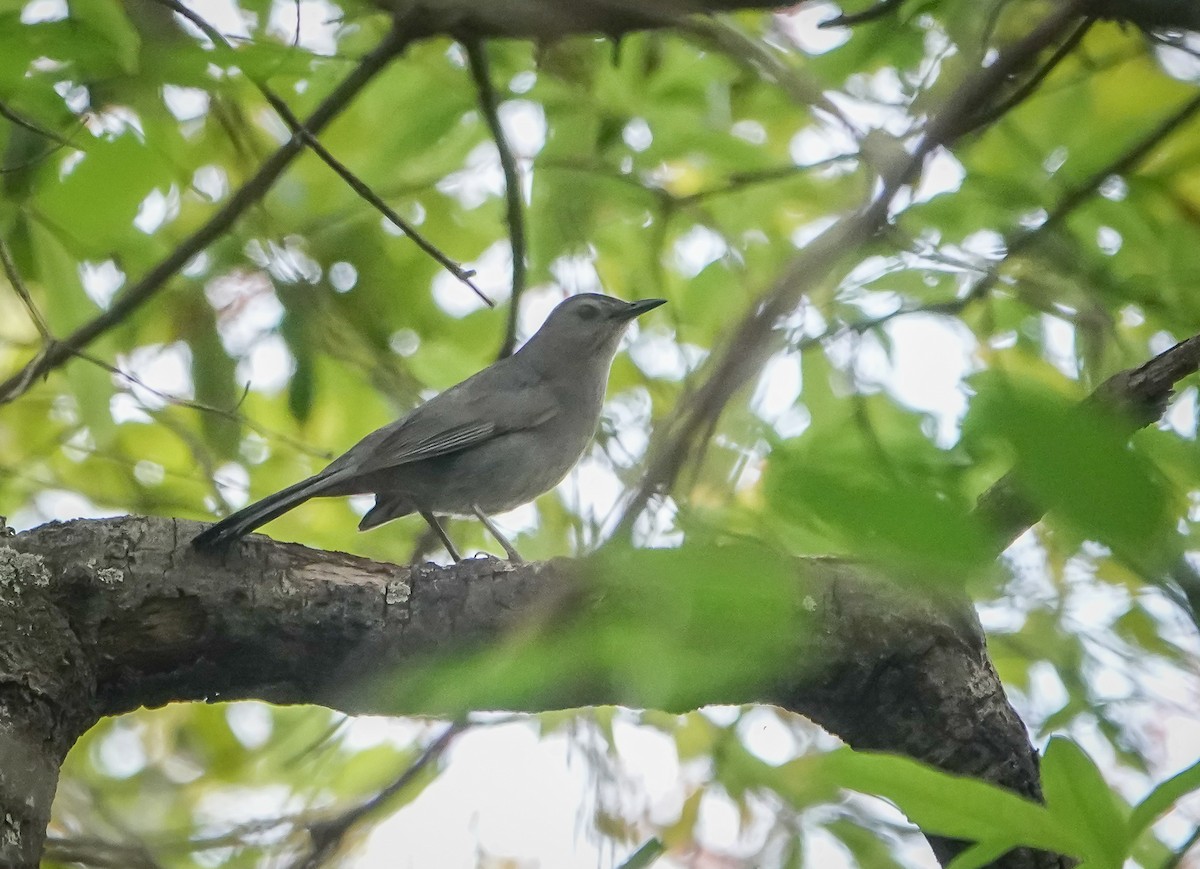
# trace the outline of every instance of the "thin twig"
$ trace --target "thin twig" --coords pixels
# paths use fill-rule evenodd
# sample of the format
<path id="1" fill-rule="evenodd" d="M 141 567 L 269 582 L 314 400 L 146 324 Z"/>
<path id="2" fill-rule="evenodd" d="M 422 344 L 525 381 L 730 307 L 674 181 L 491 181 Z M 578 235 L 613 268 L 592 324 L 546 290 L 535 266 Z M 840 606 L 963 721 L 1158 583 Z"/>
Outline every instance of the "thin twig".
<path id="1" fill-rule="evenodd" d="M 260 79 L 250 76 L 251 82 L 289 128 L 293 136 L 297 136 L 357 194 L 380 212 L 422 250 L 473 291 L 488 307 L 495 307 L 494 303 L 471 279 L 474 273 L 448 256 L 428 240 L 413 226 L 388 205 L 377 193 L 331 153 L 317 138 L 313 130 L 296 116 L 289 106 Z M 189 20 L 199 28 L 215 43 L 232 51 L 233 47 L 227 38 L 201 16 L 178 0 L 155 0 Z"/>
<path id="2" fill-rule="evenodd" d="M 76 147 L 67 139 L 18 113 L 4 102 L 0 100 L 0 116 L 21 127 L 42 137 L 49 139 L 61 147 Z"/>
<path id="3" fill-rule="evenodd" d="M 481 111 L 496 145 L 505 180 L 506 218 L 510 238 L 512 286 L 505 337 L 497 358 L 509 357 L 515 348 L 516 341 L 520 298 L 526 286 L 527 246 L 522 185 L 517 162 L 503 130 L 499 115 L 499 100 L 491 80 L 486 48 L 480 39 L 467 39 L 464 43 L 468 59 L 468 65 L 477 91 Z"/>
<path id="4" fill-rule="evenodd" d="M 1013 109 L 1034 93 L 1046 78 L 1065 58 L 1071 54 L 1094 24 L 1097 19 L 1089 17 L 1081 21 L 1078 26 L 1037 71 L 1024 83 L 998 104 L 980 113 L 977 117 L 972 119 L 972 129 L 989 125 Z"/>
<path id="5" fill-rule="evenodd" d="M 331 819 L 311 823 L 308 828 L 313 845 L 312 850 L 296 865 L 295 869 L 316 869 L 338 848 L 351 829 L 367 816 L 377 811 L 412 783 L 424 769 L 443 755 L 453 739 L 465 729 L 466 725 L 462 722 L 452 722 L 443 731 L 400 776 L 365 802 Z"/>
<path id="6" fill-rule="evenodd" d="M 142 305 L 157 294 L 187 263 L 230 229 L 243 213 L 263 198 L 277 179 L 303 149 L 305 144 L 300 136 L 294 134 L 289 141 L 280 146 L 208 221 L 179 244 L 138 281 L 114 299 L 107 310 L 78 328 L 66 338 L 52 345 L 0 384 L 0 404 L 11 402 L 28 390 L 34 381 L 65 364 L 75 353 L 120 324 Z M 386 36 L 364 57 L 350 74 L 325 98 L 304 123 L 305 129 L 317 133 L 337 116 L 348 104 L 408 44 L 408 33 L 402 20 L 397 20 Z"/>
<path id="7" fill-rule="evenodd" d="M 16 266 L 6 241 L 0 237 L 0 263 L 8 280 L 26 308 L 30 318 L 44 342 L 49 345 L 55 340 L 44 317 L 33 301 L 31 296 Z"/>
<path id="8" fill-rule="evenodd" d="M 370 187 L 334 156 L 296 117 L 282 100 L 264 88 L 263 95 L 294 133 L 299 136 L 317 156 L 339 175 L 354 192 L 380 212 L 416 244 L 422 250 L 441 265 L 458 280 L 467 286 L 489 307 L 495 307 L 495 303 L 472 281 L 474 271 L 466 268 L 448 256 L 423 236 L 412 224 L 405 220 Z"/>

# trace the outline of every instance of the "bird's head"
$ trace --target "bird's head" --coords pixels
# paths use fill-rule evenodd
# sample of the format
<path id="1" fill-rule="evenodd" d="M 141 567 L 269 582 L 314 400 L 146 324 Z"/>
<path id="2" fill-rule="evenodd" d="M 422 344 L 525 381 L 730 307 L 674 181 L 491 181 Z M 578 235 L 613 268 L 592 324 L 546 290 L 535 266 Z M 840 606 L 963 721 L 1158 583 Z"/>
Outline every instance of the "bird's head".
<path id="1" fill-rule="evenodd" d="M 589 358 L 602 360 L 606 364 L 612 361 L 621 338 L 631 321 L 640 315 L 665 303 L 664 299 L 651 299 L 629 302 L 599 294 L 579 294 L 566 299 L 555 308 L 538 331 L 527 343 L 521 352 L 536 357 L 539 365 L 564 365 Z"/>

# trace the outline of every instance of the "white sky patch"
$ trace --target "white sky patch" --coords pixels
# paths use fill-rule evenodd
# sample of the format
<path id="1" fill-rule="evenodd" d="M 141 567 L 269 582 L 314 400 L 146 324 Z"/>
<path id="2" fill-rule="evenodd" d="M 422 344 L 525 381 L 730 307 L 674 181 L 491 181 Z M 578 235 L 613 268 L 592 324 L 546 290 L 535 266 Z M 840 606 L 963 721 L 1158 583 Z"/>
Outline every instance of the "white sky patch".
<path id="1" fill-rule="evenodd" d="M 677 343 L 672 332 L 652 328 L 642 332 L 629 347 L 630 358 L 640 370 L 650 378 L 675 381 L 682 380 L 694 365 L 689 359 L 683 347 Z"/>
<path id="2" fill-rule="evenodd" d="M 192 350 L 185 342 L 179 341 L 169 345 L 150 345 L 136 348 L 128 354 L 117 354 L 116 367 L 134 377 L 149 389 L 137 384 L 131 384 L 123 378 L 114 377 L 118 388 L 128 389 L 143 406 L 152 409 L 162 409 L 168 402 L 151 391 L 151 389 L 175 398 L 192 399 L 194 395 L 194 386 L 191 378 Z"/>
<path id="3" fill-rule="evenodd" d="M 594 453 L 584 456 L 564 481 L 556 488 L 560 498 L 573 509 L 578 509 L 585 523 L 601 525 L 614 514 L 618 502 L 624 491 L 624 487 L 614 473 L 607 459 Z M 596 541 L 581 541 L 588 547 Z"/>
<path id="4" fill-rule="evenodd" d="M 511 277 L 512 255 L 508 240 L 502 239 L 490 244 L 476 260 L 462 263 L 464 268 L 474 269 L 476 273 L 471 280 L 482 292 L 499 305 L 511 295 Z M 441 309 L 452 316 L 459 318 L 487 306 L 471 288 L 443 269 L 433 278 L 432 289 L 434 300 Z"/>
<path id="5" fill-rule="evenodd" d="M 239 508 L 249 503 L 249 476 L 247 471 L 241 464 L 230 462 L 219 467 L 214 474 L 214 480 L 222 495 L 229 505 L 235 508 Z M 210 508 L 216 505 L 208 504 Z"/>
<path id="6" fill-rule="evenodd" d="M 210 303 L 221 315 L 218 319 L 218 332 L 226 351 L 232 356 L 242 356 L 259 337 L 276 328 L 282 319 L 285 310 L 275 293 L 272 283 L 264 273 L 255 271 L 239 271 L 215 277 L 205 285 L 205 293 Z"/>
<path id="7" fill-rule="evenodd" d="M 1044 347 L 1043 354 L 1047 360 L 1066 376 L 1075 380 L 1079 374 L 1075 350 L 1075 329 L 1069 321 L 1044 313 L 1040 319 Z"/>
<path id="8" fill-rule="evenodd" d="M 800 394 L 801 380 L 800 358 L 795 354 L 775 354 L 765 365 L 750 402 L 752 411 L 766 422 L 773 423 L 794 406 Z"/>
<path id="9" fill-rule="evenodd" d="M 780 29 L 804 52 L 813 55 L 823 54 L 845 44 L 851 37 L 851 27 L 821 28 L 822 23 L 837 17 L 842 11 L 835 3 L 827 2 L 804 3 L 788 11 L 776 15 L 775 20 Z"/>
<path id="10" fill-rule="evenodd" d="M 499 105 L 498 112 L 505 138 L 509 145 L 510 149 L 519 160 L 532 158 L 541 150 L 545 143 L 547 132 L 547 125 L 544 108 L 538 103 L 526 100 L 509 100 Z"/>
<path id="11" fill-rule="evenodd" d="M 962 380 L 977 367 L 973 355 L 977 345 L 973 334 L 959 321 L 949 318 L 923 314 L 914 314 L 896 318 L 885 327 L 893 343 L 892 364 L 886 379 L 887 388 L 898 400 L 912 408 L 932 414 L 938 422 L 935 442 L 946 447 L 957 440 L 959 423 L 967 408 L 967 398 L 962 386 Z"/>
<path id="12" fill-rule="evenodd" d="M 1187 388 L 1177 397 L 1173 400 L 1164 418 L 1164 424 L 1179 436 L 1193 441 L 1197 436 L 1198 414 L 1197 389 L 1193 386 Z"/>
<path id="13" fill-rule="evenodd" d="M 690 228 L 673 242 L 670 258 L 671 264 L 683 277 L 694 277 L 707 266 L 725 255 L 729 250 L 728 245 L 721 235 L 707 226 L 697 224 Z"/>
<path id="14" fill-rule="evenodd" d="M 50 488 L 41 490 L 34 495 L 32 506 L 15 511 L 9 517 L 9 525 L 19 531 L 23 531 L 53 520 L 63 521 L 80 518 L 104 518 L 124 515 L 127 511 L 102 508 L 79 493 Z"/>
<path id="15" fill-rule="evenodd" d="M 267 334 L 256 340 L 246 355 L 237 365 L 236 376 L 239 382 L 249 382 L 253 390 L 267 395 L 273 395 L 285 388 L 296 368 L 295 360 L 282 337 L 277 334 Z"/>
<path id="16" fill-rule="evenodd" d="M 589 249 L 588 254 L 577 254 L 561 256 L 552 261 L 549 269 L 556 283 L 570 295 L 585 293 L 603 293 L 603 287 L 594 262 L 595 251 Z"/>
<path id="17" fill-rule="evenodd" d="M 168 109 L 177 120 L 182 121 L 194 120 L 204 116 L 208 110 L 210 102 L 210 96 L 208 92 L 202 89 L 168 84 L 163 86 L 162 90 L 164 102 Z"/>
<path id="18" fill-rule="evenodd" d="M 180 198 L 179 189 L 172 184 L 168 191 L 164 194 L 161 190 L 155 189 L 150 191 L 140 205 L 138 213 L 134 221 L 134 225 L 145 234 L 151 234 L 156 231 L 166 222 L 178 216 L 180 209 Z"/>
<path id="19" fill-rule="evenodd" d="M 771 707 L 756 707 L 747 710 L 738 724 L 737 731 L 740 740 L 748 751 L 766 763 L 777 766 L 793 759 L 798 755 L 800 747 L 797 743 L 792 730 L 781 721 L 778 713 Z"/>
<path id="20" fill-rule="evenodd" d="M 134 721 L 117 720 L 95 748 L 95 759 L 110 777 L 121 779 L 126 779 L 141 772 L 145 767 L 148 759 L 141 733 L 141 727 Z"/>
<path id="21" fill-rule="evenodd" d="M 601 866 L 601 853 L 586 832 L 584 795 L 589 791 L 591 774 L 586 763 L 573 763 L 569 742 L 563 735 L 540 736 L 532 723 L 516 722 L 465 733 L 457 738 L 447 752 L 448 764 L 439 777 L 414 801 L 377 826 L 368 839 L 357 865 L 364 867 L 431 866 L 467 869 L 479 865 L 480 852 L 498 857 L 520 857 L 523 861 L 538 858 L 541 865 Z M 404 861 L 397 863 L 397 846 L 404 842 Z"/>
<path id="22" fill-rule="evenodd" d="M 83 262 L 79 265 L 80 278 L 85 293 L 102 309 L 108 308 L 114 295 L 127 279 L 125 273 L 118 268 L 114 260 L 109 259 L 99 263 Z"/>
<path id="23" fill-rule="evenodd" d="M 109 410 L 114 423 L 119 425 L 127 422 L 144 423 L 149 423 L 154 420 L 132 394 L 123 391 L 112 394 L 109 404 Z M 122 386 L 126 382 L 121 379 Z"/>
<path id="24" fill-rule="evenodd" d="M 502 513 L 496 514 L 490 517 L 510 541 L 516 545 L 515 538 L 520 535 L 535 532 L 539 525 L 539 516 L 535 503 L 531 502 Z M 500 548 L 498 542 L 492 540 L 490 535 L 485 530 L 486 544 L 499 552 Z"/>
<path id="25" fill-rule="evenodd" d="M 66 0 L 31 0 L 21 10 L 20 19 L 21 23 L 26 25 L 63 20 L 68 16 L 69 12 Z"/>
<path id="26" fill-rule="evenodd" d="M 631 150 L 641 152 L 649 148 L 653 141 L 652 131 L 647 121 L 639 116 L 628 121 L 622 132 L 622 139 Z"/>
<path id="27" fill-rule="evenodd" d="M 495 144 L 486 140 L 473 148 L 465 160 L 465 168 L 447 175 L 436 183 L 436 190 L 455 199 L 465 210 L 472 210 L 483 204 L 488 198 L 502 196 L 504 191 L 504 178 Z"/>
<path id="28" fill-rule="evenodd" d="M 337 48 L 337 34 L 341 26 L 330 5 L 322 0 L 302 0 L 298 3 L 292 1 L 285 3 L 276 2 L 272 5 L 267 31 L 288 45 L 295 44 L 313 53 L 326 56 L 334 54 Z"/>
<path id="29" fill-rule="evenodd" d="M 225 717 L 232 733 L 245 748 L 252 750 L 260 749 L 270 738 L 273 728 L 273 718 L 269 706 L 264 703 L 247 701 L 239 703 L 230 704 L 225 707 Z"/>
<path id="30" fill-rule="evenodd" d="M 947 149 L 939 148 L 932 153 L 925 163 L 917 188 L 911 200 L 916 203 L 923 202 L 944 193 L 957 191 L 961 186 L 966 174 L 962 165 Z"/>
<path id="31" fill-rule="evenodd" d="M 197 191 L 211 202 L 219 201 L 229 194 L 229 180 L 223 167 L 210 164 L 198 168 L 193 174 L 192 185 Z"/>
<path id="32" fill-rule="evenodd" d="M 209 24 L 226 36 L 249 37 L 250 33 L 241 11 L 234 0 L 183 0 L 184 4 L 198 14 Z M 192 35 L 209 44 L 208 37 L 186 18 L 176 15 L 176 20 Z"/>

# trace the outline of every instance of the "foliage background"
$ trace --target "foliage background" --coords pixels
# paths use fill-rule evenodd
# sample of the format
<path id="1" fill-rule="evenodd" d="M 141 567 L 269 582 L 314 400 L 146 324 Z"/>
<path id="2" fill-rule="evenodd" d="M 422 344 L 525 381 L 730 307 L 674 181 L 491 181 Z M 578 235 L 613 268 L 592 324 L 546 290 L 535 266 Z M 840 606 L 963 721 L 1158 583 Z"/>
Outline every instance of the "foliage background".
<path id="1" fill-rule="evenodd" d="M 725 410 L 703 456 L 693 457 L 672 494 L 640 517 L 633 537 L 644 546 L 688 547 L 749 537 L 774 554 L 846 554 L 967 583 L 989 629 L 992 655 L 1036 741 L 1065 733 L 1096 762 L 1064 746 L 1047 779 L 1102 775 L 1113 801 L 1074 806 L 1080 817 L 1107 820 L 1198 753 L 1180 734 L 1198 713 L 1195 627 L 1160 583 L 1167 565 L 1195 547 L 1196 388 L 1182 391 L 1162 424 L 1124 445 L 1064 428 L 1061 409 L 1107 377 L 1200 330 L 1200 140 L 1197 39 L 1097 21 L 1031 95 L 932 156 L 921 183 L 897 196 L 887 230 L 846 253 L 780 328 L 784 346 Z M 839 10 L 824 2 L 611 40 L 575 37 L 544 46 L 509 39 L 486 46 L 502 122 L 522 173 L 529 275 L 519 321 L 526 336 L 562 294 L 600 289 L 627 298 L 662 296 L 671 302 L 642 326 L 616 364 L 597 446 L 562 488 L 506 518 L 527 558 L 587 552 L 612 532 L 654 432 L 703 382 L 706 359 L 813 236 L 869 197 L 943 99 L 997 46 L 1024 35 L 1054 3 L 948 1 L 906 5 L 852 28 L 816 29 Z M 0 413 L 0 503 L 19 529 L 53 518 L 133 512 L 206 518 L 293 482 L 372 429 L 493 360 L 506 324 L 308 152 L 249 213 L 143 307 Z M 60 337 L 96 315 L 213 212 L 289 134 L 251 79 L 265 82 L 303 117 L 382 35 L 387 24 L 366 4 L 253 0 L 189 3 L 236 44 L 226 50 L 154 0 L 0 0 L 1 234 L 47 334 Z M 294 823 L 245 829 L 217 805 L 335 808 L 376 791 L 410 761 L 415 723 L 373 739 L 319 710 L 195 704 L 105 721 L 75 747 L 60 785 L 54 830 L 60 857 L 85 856 L 178 865 L 260 865 L 302 848 Z M 829 741 L 802 722 L 750 707 L 679 716 L 603 709 L 544 716 L 520 726 L 569 736 L 590 764 L 597 795 L 589 830 L 614 864 L 656 835 L 679 861 L 711 849 L 756 865 L 797 865 L 819 829 L 834 836 L 858 866 L 919 865 L 919 849 L 894 817 L 836 788 L 854 779 L 834 766 L 802 777 L 746 734 L 765 718 L 796 755 Z M 511 288 L 503 174 L 462 45 L 439 37 L 414 44 L 320 137 L 325 146 L 451 258 L 479 270 L 478 284 L 503 307 Z M 961 515 L 1016 456 L 1031 462 L 1055 512 L 988 570 Z M 360 536 L 353 532 L 361 501 L 315 501 L 275 522 L 271 535 L 402 562 L 421 549 L 419 521 Z M 634 727 L 660 733 L 682 764 L 668 812 L 631 800 L 617 734 Z M 1169 865 L 1197 826 L 1184 805 L 1147 835 L 1101 842 L 1103 865 Z M 0 292 L 0 367 L 16 371 L 46 340 L 18 292 Z M 715 845 L 696 824 L 718 805 L 737 807 L 747 833 Z M 452 530 L 470 550 L 491 546 L 472 522 Z M 698 608 L 698 632 L 723 619 L 720 607 Z M 653 627 L 625 638 L 636 661 Z"/>

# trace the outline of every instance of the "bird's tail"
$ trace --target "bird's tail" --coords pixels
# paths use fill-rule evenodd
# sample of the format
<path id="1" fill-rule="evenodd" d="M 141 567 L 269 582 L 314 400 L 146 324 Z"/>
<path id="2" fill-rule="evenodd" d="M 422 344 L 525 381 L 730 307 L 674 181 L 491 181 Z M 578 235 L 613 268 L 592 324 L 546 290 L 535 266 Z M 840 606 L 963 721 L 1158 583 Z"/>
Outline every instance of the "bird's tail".
<path id="1" fill-rule="evenodd" d="M 208 549 L 219 548 L 239 538 L 315 496 L 322 494 L 331 481 L 328 476 L 318 475 L 306 479 L 266 497 L 239 510 L 211 526 L 193 539 L 192 546 L 198 549 Z"/>

